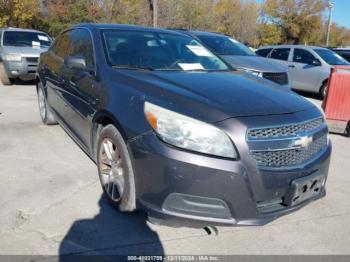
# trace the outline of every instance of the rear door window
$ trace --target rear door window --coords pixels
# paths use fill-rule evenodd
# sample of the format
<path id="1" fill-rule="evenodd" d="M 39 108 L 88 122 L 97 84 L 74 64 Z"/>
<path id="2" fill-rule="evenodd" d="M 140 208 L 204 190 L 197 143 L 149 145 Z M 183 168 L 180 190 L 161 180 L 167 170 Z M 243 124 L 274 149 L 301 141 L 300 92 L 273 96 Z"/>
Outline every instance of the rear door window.
<path id="1" fill-rule="evenodd" d="M 267 48 L 265 49 L 260 49 L 256 51 L 256 54 L 263 57 L 267 57 L 270 52 L 272 49 L 273 48 Z"/>
<path id="2" fill-rule="evenodd" d="M 296 62 L 306 64 L 312 64 L 312 62 L 316 59 L 314 55 L 313 55 L 308 51 L 303 49 L 297 48 L 295 48 L 294 51 L 293 58 L 293 62 Z"/>
<path id="3" fill-rule="evenodd" d="M 286 61 L 288 61 L 289 54 L 290 52 L 290 48 L 275 48 L 277 49 L 272 50 L 270 57 L 270 58 Z"/>

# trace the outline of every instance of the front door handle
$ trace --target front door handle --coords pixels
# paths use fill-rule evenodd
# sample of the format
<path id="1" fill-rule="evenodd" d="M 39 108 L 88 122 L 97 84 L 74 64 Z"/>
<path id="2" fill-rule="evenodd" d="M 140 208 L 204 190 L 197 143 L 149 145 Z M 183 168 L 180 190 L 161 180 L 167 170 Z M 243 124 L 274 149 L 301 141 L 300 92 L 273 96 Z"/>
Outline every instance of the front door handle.
<path id="1" fill-rule="evenodd" d="M 295 65 L 288 65 L 288 67 L 293 68 L 295 68 Z"/>

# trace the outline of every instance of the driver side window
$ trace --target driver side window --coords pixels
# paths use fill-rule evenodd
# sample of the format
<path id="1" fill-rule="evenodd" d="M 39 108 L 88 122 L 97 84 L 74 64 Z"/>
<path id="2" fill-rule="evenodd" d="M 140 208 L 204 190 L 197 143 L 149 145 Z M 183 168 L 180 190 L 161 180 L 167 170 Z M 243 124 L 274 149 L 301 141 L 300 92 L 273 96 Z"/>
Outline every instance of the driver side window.
<path id="1" fill-rule="evenodd" d="M 316 59 L 309 51 L 302 49 L 300 49 L 296 48 L 295 50 L 294 48 L 293 62 L 296 62 L 306 64 L 312 64 L 312 62 Z"/>

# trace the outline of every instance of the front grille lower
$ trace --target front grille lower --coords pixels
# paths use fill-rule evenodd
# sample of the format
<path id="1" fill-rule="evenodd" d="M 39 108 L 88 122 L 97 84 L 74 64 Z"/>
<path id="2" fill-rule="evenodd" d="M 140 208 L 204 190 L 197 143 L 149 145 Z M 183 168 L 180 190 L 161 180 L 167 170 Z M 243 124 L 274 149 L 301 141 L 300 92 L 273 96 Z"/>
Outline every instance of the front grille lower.
<path id="1" fill-rule="evenodd" d="M 309 132 L 314 130 L 322 125 L 324 121 L 323 118 L 318 118 L 313 120 L 297 124 L 293 124 L 274 127 L 259 128 L 255 129 L 250 129 L 248 132 L 248 140 L 253 139 L 262 139 L 277 138 L 293 136 L 297 136 L 299 134 L 297 133 L 305 132 Z"/>
<path id="2" fill-rule="evenodd" d="M 287 85 L 288 83 L 288 74 L 285 72 L 281 73 L 263 73 L 263 78 L 267 79 L 280 85 Z"/>
<path id="3" fill-rule="evenodd" d="M 26 57 L 26 61 L 32 63 L 38 63 L 39 58 L 37 57 Z"/>
<path id="4" fill-rule="evenodd" d="M 294 149 L 281 150 L 275 151 L 265 151 L 253 152 L 251 153 L 256 162 L 258 166 L 271 167 L 276 168 L 294 166 L 302 164 L 306 162 L 327 146 L 327 135 L 323 135 L 323 136 L 312 142 L 310 146 L 306 148 Z"/>

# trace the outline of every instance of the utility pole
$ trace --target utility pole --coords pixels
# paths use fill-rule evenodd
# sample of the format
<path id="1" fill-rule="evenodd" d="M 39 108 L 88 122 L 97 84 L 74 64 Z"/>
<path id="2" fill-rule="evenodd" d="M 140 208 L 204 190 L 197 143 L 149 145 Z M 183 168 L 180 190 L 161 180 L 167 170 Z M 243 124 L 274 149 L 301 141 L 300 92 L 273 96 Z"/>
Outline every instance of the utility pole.
<path id="1" fill-rule="evenodd" d="M 153 27 L 158 27 L 158 0 L 153 0 L 153 4 L 152 2 L 153 8 Z"/>
<path id="2" fill-rule="evenodd" d="M 329 1 L 328 2 L 328 7 L 329 11 L 328 22 L 327 30 L 326 41 L 326 45 L 328 48 L 329 44 L 329 38 L 331 26 L 331 24 L 332 10 L 334 6 L 334 3 L 333 3 Z"/>

